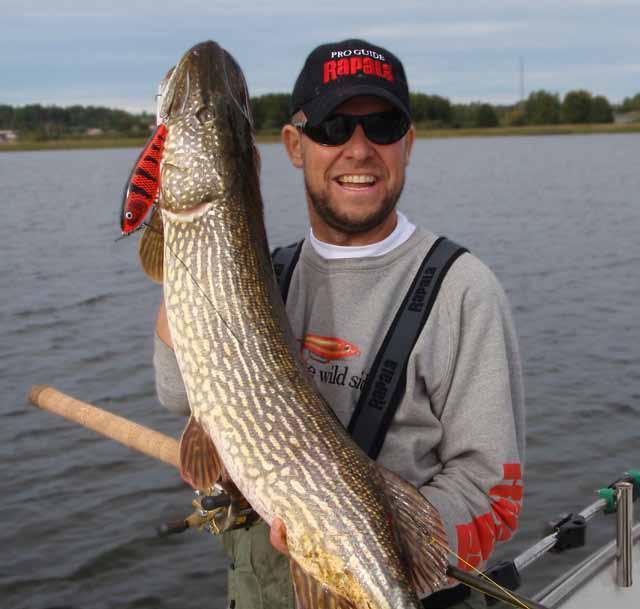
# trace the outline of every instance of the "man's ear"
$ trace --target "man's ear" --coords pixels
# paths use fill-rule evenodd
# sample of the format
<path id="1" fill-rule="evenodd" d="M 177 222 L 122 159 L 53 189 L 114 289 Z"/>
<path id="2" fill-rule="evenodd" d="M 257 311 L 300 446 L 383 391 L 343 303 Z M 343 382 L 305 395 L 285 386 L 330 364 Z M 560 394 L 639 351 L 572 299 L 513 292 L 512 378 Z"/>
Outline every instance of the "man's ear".
<path id="1" fill-rule="evenodd" d="M 411 153 L 416 134 L 415 126 L 412 124 L 410 128 L 405 137 L 405 166 L 409 165 Z"/>
<path id="2" fill-rule="evenodd" d="M 290 124 L 285 124 L 282 129 L 281 134 L 282 141 L 292 164 L 297 168 L 302 168 L 303 164 L 302 149 L 302 139 L 301 134 L 297 128 Z"/>

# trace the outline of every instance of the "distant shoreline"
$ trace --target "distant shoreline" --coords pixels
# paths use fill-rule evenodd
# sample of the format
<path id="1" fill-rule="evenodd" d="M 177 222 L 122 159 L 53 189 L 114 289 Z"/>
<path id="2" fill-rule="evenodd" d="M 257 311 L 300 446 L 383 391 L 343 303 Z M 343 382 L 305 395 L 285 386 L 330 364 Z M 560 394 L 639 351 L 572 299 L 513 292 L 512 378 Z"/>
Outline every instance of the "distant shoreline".
<path id="1" fill-rule="evenodd" d="M 580 135 L 623 133 L 640 133 L 640 123 L 622 125 L 610 124 L 573 124 L 511 127 L 443 129 L 430 129 L 426 130 L 418 129 L 417 138 L 432 139 L 466 137 L 498 137 L 521 136 L 562 135 Z M 88 137 L 82 138 L 4 143 L 0 143 L 0 152 L 52 150 L 91 149 L 110 148 L 142 148 L 147 138 L 117 138 Z M 281 141 L 279 133 L 258 133 L 256 139 L 258 143 L 272 143 Z"/>

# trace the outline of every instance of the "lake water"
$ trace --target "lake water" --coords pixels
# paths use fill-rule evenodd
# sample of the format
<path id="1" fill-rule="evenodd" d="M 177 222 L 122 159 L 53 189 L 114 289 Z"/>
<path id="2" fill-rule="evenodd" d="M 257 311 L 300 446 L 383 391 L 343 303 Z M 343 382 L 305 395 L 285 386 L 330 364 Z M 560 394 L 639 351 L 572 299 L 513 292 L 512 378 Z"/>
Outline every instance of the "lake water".
<path id="1" fill-rule="evenodd" d="M 161 292 L 138 269 L 135 238 L 116 242 L 120 197 L 137 150 L 110 150 L 10 153 L 0 155 L 2 201 L 0 279 L 0 608 L 224 608 L 226 560 L 216 539 L 193 532 L 160 540 L 153 529 L 159 523 L 188 515 L 192 496 L 176 472 L 67 421 L 28 406 L 25 397 L 31 384 L 44 383 L 176 437 L 185 422 L 166 412 L 155 399 L 151 359 L 153 323 Z M 640 239 L 640 134 L 527 138 L 418 140 L 400 206 L 413 221 L 464 244 L 493 268 L 510 296 L 521 343 L 527 394 L 528 442 L 525 476 L 526 493 L 520 532 L 495 558 L 516 555 L 540 536 L 543 523 L 561 512 L 578 510 L 595 500 L 595 490 L 640 463 Z M 290 165 L 279 145 L 262 145 L 264 197 L 271 245 L 289 243 L 305 234 L 306 220 L 301 177 Z M 588 553 L 584 550 L 548 558 L 524 571 L 524 592 L 532 593 Z M 611 517 L 590 525 L 589 540 L 595 543 L 614 535 Z"/>

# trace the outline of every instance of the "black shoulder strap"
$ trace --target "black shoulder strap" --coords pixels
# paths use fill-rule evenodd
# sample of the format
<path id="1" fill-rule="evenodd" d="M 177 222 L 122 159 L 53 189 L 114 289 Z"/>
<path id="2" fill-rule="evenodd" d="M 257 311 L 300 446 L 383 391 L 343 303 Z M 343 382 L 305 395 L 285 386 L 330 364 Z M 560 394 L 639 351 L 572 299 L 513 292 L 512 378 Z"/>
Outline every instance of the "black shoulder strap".
<path id="1" fill-rule="evenodd" d="M 378 456 L 391 423 L 406 388 L 407 362 L 420 333 L 428 318 L 445 275 L 455 260 L 468 250 L 443 237 L 437 240 L 425 257 L 392 323 L 376 356 L 347 429 L 357 444 L 374 460 Z"/>
<path id="2" fill-rule="evenodd" d="M 293 269 L 296 267 L 304 239 L 285 247 L 280 247 L 274 250 L 270 257 L 273 264 L 273 269 L 276 273 L 276 278 L 280 287 L 283 302 L 287 302 L 287 297 L 289 294 L 289 287 L 293 273 Z"/>

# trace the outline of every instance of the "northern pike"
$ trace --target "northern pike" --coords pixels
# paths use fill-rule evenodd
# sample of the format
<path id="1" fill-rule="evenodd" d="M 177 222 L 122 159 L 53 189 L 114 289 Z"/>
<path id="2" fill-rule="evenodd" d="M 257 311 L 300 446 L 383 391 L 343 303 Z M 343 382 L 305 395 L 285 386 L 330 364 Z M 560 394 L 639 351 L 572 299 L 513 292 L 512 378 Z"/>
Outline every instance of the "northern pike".
<path id="1" fill-rule="evenodd" d="M 164 296 L 172 339 L 192 412 L 181 441 L 181 475 L 196 489 L 209 489 L 224 471 L 268 525 L 278 516 L 285 524 L 298 606 L 307 608 L 380 609 L 419 609 L 419 595 L 431 592 L 446 584 L 445 534 L 438 513 L 414 487 L 372 461 L 350 438 L 307 374 L 288 322 L 271 263 L 264 224 L 259 181 L 259 158 L 255 146 L 247 89 L 242 71 L 232 56 L 212 41 L 193 46 L 180 60 L 167 83 L 159 113 L 168 130 L 161 164 L 159 205 L 162 215 L 164 243 Z"/>

